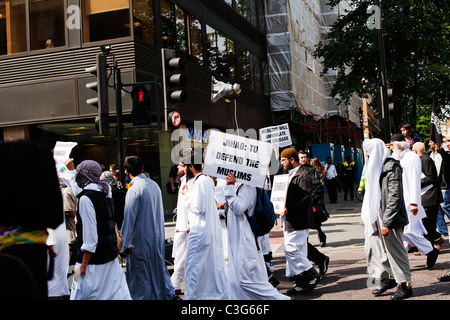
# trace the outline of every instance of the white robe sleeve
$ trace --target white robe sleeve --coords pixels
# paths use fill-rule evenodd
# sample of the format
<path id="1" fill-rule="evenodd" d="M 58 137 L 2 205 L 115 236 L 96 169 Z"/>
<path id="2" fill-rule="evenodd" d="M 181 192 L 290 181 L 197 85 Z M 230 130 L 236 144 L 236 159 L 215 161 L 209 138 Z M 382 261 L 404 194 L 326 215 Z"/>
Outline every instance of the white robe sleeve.
<path id="1" fill-rule="evenodd" d="M 133 237 L 135 233 L 134 229 L 138 213 L 139 196 L 134 190 L 130 189 L 126 195 L 124 213 L 124 218 L 123 223 L 121 228 L 121 232 L 123 237 L 123 243 L 121 252 L 123 252 L 133 244 Z"/>
<path id="2" fill-rule="evenodd" d="M 204 177 L 199 177 L 195 183 L 191 191 L 188 192 L 185 202 L 188 209 L 193 213 L 202 214 L 206 212 L 207 201 L 205 200 L 205 196 L 207 193 L 206 189 L 207 185 L 207 181 L 204 181 Z M 209 176 L 205 178 L 210 179 Z M 211 182 L 212 184 L 212 179 Z"/>
<path id="3" fill-rule="evenodd" d="M 96 247 L 98 242 L 97 225 L 95 209 L 93 204 L 90 199 L 86 196 L 81 196 L 79 203 L 79 213 L 82 220 L 83 228 L 82 232 L 83 234 L 83 243 L 81 247 L 81 251 L 87 251 L 93 253 L 96 251 Z"/>
<path id="4" fill-rule="evenodd" d="M 234 215 L 238 216 L 242 214 L 248 209 L 248 215 L 252 216 L 254 212 L 254 209 L 252 210 L 256 197 L 256 189 L 253 187 L 247 185 L 243 185 L 239 191 L 237 196 L 236 194 L 235 185 L 226 185 L 224 188 L 224 194 L 225 198 L 228 202 L 230 208 Z"/>

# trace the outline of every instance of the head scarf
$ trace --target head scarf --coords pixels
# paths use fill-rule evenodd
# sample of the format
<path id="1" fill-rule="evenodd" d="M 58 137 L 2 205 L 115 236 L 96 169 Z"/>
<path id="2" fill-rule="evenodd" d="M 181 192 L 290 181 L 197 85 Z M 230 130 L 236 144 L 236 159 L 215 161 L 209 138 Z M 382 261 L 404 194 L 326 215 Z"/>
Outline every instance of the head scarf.
<path id="1" fill-rule="evenodd" d="M 79 187 L 83 188 L 89 184 L 94 183 L 98 185 L 101 191 L 108 195 L 109 191 L 109 185 L 104 181 L 100 181 L 100 176 L 102 172 L 101 166 L 95 161 L 91 160 L 85 160 L 78 165 L 76 169 L 76 174 L 75 179 Z"/>
<path id="2" fill-rule="evenodd" d="M 105 181 L 106 182 L 110 185 L 112 185 L 116 184 L 116 180 L 114 176 L 114 174 L 109 171 L 105 171 L 101 173 L 100 179 L 101 181 Z"/>
<path id="3" fill-rule="evenodd" d="M 365 225 L 365 234 L 367 235 L 372 232 L 372 225 L 378 218 L 380 207 L 381 193 L 381 189 L 379 181 L 386 158 L 390 157 L 390 153 L 384 142 L 379 139 L 375 138 L 373 139 L 365 140 L 363 143 L 363 147 L 365 159 L 365 168 L 366 188 L 365 195 L 362 206 L 362 219 Z M 369 155 L 369 156 L 366 155 L 366 149 Z"/>

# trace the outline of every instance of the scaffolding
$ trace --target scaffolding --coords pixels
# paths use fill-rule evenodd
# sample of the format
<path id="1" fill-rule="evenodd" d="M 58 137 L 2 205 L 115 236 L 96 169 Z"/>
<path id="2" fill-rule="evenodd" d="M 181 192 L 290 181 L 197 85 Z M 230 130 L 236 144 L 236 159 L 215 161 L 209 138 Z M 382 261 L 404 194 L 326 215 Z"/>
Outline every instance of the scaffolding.
<path id="1" fill-rule="evenodd" d="M 315 121 L 327 119 L 334 116 L 338 116 L 353 123 L 357 126 L 361 126 L 360 108 L 362 107 L 362 99 L 354 95 L 348 105 L 338 104 L 335 98 L 331 98 L 331 91 L 336 80 L 337 72 L 333 70 L 322 76 L 323 67 L 320 61 L 314 58 L 313 54 L 316 46 L 320 41 L 324 40 L 332 24 L 337 20 L 338 16 L 352 9 L 345 0 L 332 9 L 327 4 L 328 0 L 287 0 L 281 1 L 265 0 L 266 13 L 268 62 L 269 66 L 269 74 L 271 90 L 270 99 L 272 111 L 298 110 L 302 115 L 311 117 Z"/>

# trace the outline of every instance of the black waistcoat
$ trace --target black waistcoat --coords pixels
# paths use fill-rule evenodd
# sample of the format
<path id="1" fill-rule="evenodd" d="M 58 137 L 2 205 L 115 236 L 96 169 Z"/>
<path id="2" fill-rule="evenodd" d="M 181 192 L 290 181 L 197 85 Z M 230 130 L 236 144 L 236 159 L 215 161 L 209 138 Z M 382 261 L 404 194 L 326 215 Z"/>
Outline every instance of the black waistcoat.
<path id="1" fill-rule="evenodd" d="M 78 196 L 79 199 L 84 195 L 90 199 L 94 206 L 96 214 L 98 241 L 96 250 L 91 257 L 89 264 L 103 264 L 113 260 L 118 256 L 117 242 L 116 238 L 114 221 L 113 206 L 111 205 L 112 199 L 107 198 L 105 194 L 102 192 L 90 190 L 83 190 Z M 83 227 L 83 223 L 78 208 L 77 215 L 77 222 L 76 226 L 77 236 L 76 243 L 77 250 L 76 261 L 80 263 L 82 262 L 83 254 L 81 247 L 83 243 L 83 235 L 82 231 Z"/>

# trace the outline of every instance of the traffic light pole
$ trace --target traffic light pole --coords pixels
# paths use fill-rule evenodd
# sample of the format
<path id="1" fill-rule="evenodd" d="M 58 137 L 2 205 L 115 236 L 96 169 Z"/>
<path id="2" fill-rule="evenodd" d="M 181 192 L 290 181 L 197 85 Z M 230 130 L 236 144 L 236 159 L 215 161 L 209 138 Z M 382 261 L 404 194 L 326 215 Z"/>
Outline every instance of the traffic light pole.
<path id="1" fill-rule="evenodd" d="M 118 150 L 119 179 L 123 186 L 125 184 L 124 161 L 123 131 L 123 127 L 122 104 L 122 95 L 121 93 L 123 85 L 121 81 L 121 72 L 117 65 L 117 62 L 114 58 L 113 66 L 115 74 L 115 98 L 116 106 L 117 128 Z"/>
<path id="2" fill-rule="evenodd" d="M 387 90 L 387 75 L 385 53 L 384 42 L 383 29 L 382 24 L 381 13 L 379 19 L 380 19 L 379 26 L 380 26 L 377 30 L 378 36 L 379 58 L 379 64 L 381 80 L 380 94 L 381 102 L 381 116 L 383 132 L 383 139 L 385 143 L 389 143 L 391 135 L 391 129 L 389 109 L 388 95 Z M 379 0 L 375 0 L 375 5 L 381 9 Z"/>

